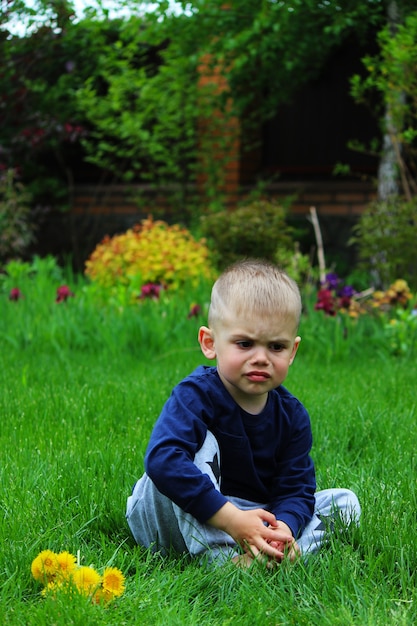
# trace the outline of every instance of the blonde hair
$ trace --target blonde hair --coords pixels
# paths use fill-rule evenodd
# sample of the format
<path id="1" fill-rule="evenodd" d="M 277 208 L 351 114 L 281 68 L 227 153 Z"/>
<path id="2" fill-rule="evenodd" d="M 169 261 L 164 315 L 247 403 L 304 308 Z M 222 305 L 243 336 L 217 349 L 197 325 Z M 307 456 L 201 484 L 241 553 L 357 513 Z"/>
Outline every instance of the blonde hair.
<path id="1" fill-rule="evenodd" d="M 297 329 L 300 320 L 302 306 L 300 293 L 297 284 L 280 268 L 267 261 L 255 259 L 249 259 L 233 264 L 223 272 L 213 286 L 208 316 L 209 327 L 213 327 L 227 315 L 231 313 L 237 317 L 249 315 L 256 315 L 260 317 L 272 315 L 290 315 L 294 317 L 295 326 Z"/>

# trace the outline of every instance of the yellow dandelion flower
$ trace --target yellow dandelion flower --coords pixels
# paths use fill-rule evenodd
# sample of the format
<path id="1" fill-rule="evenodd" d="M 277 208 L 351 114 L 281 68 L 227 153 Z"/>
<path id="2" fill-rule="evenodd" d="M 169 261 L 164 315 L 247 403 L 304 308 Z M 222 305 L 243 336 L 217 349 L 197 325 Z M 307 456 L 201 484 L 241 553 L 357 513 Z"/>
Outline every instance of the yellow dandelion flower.
<path id="1" fill-rule="evenodd" d="M 96 570 L 91 567 L 87 566 L 83 566 L 76 569 L 72 574 L 72 579 L 78 590 L 78 591 L 84 595 L 89 595 L 95 592 L 101 583 L 101 577 Z"/>
<path id="2" fill-rule="evenodd" d="M 44 550 L 34 559 L 31 565 L 31 570 L 32 574 L 35 579 L 44 583 L 45 584 L 53 580 L 57 573 L 59 566 L 56 554 L 50 550 Z"/>
<path id="3" fill-rule="evenodd" d="M 56 581 L 52 581 L 47 583 L 47 584 L 43 589 L 41 593 L 42 597 L 51 596 L 56 599 L 57 593 L 58 592 L 60 592 L 66 589 L 62 584 L 62 583 Z"/>
<path id="4" fill-rule="evenodd" d="M 101 587 L 99 587 L 99 588 L 94 594 L 92 597 L 92 602 L 96 604 L 107 604 L 113 600 L 114 600 L 115 596 L 114 594 L 109 591 L 106 590 Z"/>
<path id="5" fill-rule="evenodd" d="M 101 604 L 106 601 L 105 600 L 104 593 L 105 593 L 101 586 L 95 592 L 92 597 L 92 602 L 96 604 Z"/>
<path id="6" fill-rule="evenodd" d="M 115 594 L 107 590 L 103 589 L 102 589 L 101 593 L 101 597 L 102 599 L 106 604 L 114 600 L 115 596 L 116 598 Z"/>
<path id="7" fill-rule="evenodd" d="M 110 593 L 114 596 L 119 596 L 123 594 L 125 588 L 124 585 L 125 578 L 122 573 L 118 568 L 109 567 L 104 570 L 102 584 L 103 588 L 106 592 Z"/>
<path id="8" fill-rule="evenodd" d="M 65 551 L 56 555 L 59 567 L 59 573 L 63 579 L 68 579 L 75 570 L 76 568 L 76 557 L 70 553 Z"/>

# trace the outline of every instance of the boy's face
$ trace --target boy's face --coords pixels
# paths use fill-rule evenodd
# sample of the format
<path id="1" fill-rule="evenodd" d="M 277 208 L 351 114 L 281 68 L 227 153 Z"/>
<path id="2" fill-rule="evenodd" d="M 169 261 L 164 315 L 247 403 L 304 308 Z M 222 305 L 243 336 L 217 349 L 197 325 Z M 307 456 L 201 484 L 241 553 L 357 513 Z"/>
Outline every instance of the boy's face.
<path id="1" fill-rule="evenodd" d="M 295 356 L 300 340 L 296 335 L 296 322 L 292 315 L 257 317 L 246 316 L 241 319 L 231 316 L 217 324 L 214 329 L 200 328 L 199 340 L 202 350 L 206 357 L 210 359 L 216 358 L 218 373 L 226 388 L 238 404 L 249 413 L 257 414 L 264 408 L 270 390 L 279 386 L 285 380 L 290 366 Z"/>

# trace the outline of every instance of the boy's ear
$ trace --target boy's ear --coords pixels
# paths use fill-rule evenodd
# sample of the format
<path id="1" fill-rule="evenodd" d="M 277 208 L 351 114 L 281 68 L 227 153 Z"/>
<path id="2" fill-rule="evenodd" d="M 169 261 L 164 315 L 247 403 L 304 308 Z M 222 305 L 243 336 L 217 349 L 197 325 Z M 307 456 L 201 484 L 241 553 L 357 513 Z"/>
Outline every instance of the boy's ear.
<path id="1" fill-rule="evenodd" d="M 297 336 L 295 339 L 293 348 L 292 353 L 290 359 L 290 364 L 291 366 L 294 360 L 301 340 L 301 337 Z"/>
<path id="2" fill-rule="evenodd" d="M 214 340 L 212 332 L 208 327 L 203 326 L 199 328 L 198 338 L 202 352 L 207 359 L 212 360 L 216 358 L 216 354 L 214 344 Z"/>

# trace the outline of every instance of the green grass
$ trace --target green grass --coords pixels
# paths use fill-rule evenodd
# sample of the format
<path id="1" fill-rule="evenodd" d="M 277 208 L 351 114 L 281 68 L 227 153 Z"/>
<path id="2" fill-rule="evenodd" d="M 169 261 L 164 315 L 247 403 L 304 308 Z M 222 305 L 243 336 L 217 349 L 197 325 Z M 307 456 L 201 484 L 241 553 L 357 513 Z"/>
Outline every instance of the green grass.
<path id="1" fill-rule="evenodd" d="M 186 318 L 191 296 L 160 306 L 118 313 L 109 309 L 95 309 L 80 293 L 65 307 L 54 303 L 45 295 L 11 304 L 4 296 L 0 304 L 0 506 L 0 623 L 15 625 L 61 624 L 88 625 L 254 625 L 409 625 L 417 622 L 416 454 L 417 426 L 416 392 L 417 366 L 413 358 L 395 358 L 352 333 L 342 348 L 323 332 L 313 341 L 322 320 L 324 329 L 334 322 L 317 317 L 304 323 L 305 338 L 286 384 L 305 404 L 311 415 L 314 438 L 313 456 L 316 463 L 319 488 L 343 486 L 352 488 L 359 496 L 363 511 L 360 528 L 334 537 L 329 548 L 305 563 L 282 566 L 272 573 L 257 567 L 242 572 L 231 565 L 212 572 L 186 559 L 162 559 L 134 545 L 124 517 L 126 498 L 143 469 L 143 456 L 152 426 L 173 385 L 202 361 L 195 338 L 200 320 Z M 39 585 L 31 578 L 30 564 L 40 549 L 80 551 L 83 564 L 119 566 L 127 577 L 125 594 L 107 607 L 91 605 L 81 598 L 41 598 Z"/>

